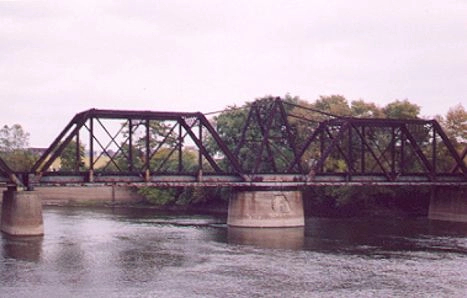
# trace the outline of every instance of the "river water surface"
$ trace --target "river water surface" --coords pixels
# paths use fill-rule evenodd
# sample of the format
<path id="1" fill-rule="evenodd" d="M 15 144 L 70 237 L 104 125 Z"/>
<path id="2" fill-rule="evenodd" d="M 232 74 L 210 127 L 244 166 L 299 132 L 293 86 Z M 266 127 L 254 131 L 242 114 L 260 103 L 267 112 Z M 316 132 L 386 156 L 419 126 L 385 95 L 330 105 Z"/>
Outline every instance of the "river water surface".
<path id="1" fill-rule="evenodd" d="M 0 238 L 0 297 L 350 297 L 467 297 L 467 224 L 432 221 L 425 218 L 363 219 L 335 219 L 309 218 L 305 228 L 282 229 L 250 229 L 228 228 L 224 217 L 166 214 L 155 211 L 130 209 L 44 208 L 45 236 L 36 238 L 11 238 L 4 235 Z"/>

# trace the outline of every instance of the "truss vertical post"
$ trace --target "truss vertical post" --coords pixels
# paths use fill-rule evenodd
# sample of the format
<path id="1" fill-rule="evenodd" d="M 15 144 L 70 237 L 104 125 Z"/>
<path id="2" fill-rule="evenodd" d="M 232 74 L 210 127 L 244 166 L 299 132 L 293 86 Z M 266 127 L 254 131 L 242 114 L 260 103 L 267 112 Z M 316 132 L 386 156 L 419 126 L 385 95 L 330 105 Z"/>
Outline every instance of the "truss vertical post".
<path id="1" fill-rule="evenodd" d="M 134 167 L 133 162 L 133 130 L 132 119 L 130 119 L 132 118 L 128 119 L 129 133 L 128 139 L 129 143 L 128 166 L 129 164 L 128 169 L 131 172 L 133 172 Z"/>
<path id="2" fill-rule="evenodd" d="M 89 157 L 89 167 L 88 180 L 89 182 L 93 182 L 94 180 L 94 143 L 93 145 L 94 137 L 93 118 L 94 117 L 90 117 L 89 120 L 89 144 L 90 148 Z"/>
<path id="3" fill-rule="evenodd" d="M 362 125 L 361 130 L 362 130 L 361 143 L 361 172 L 362 174 L 365 173 L 365 147 L 364 140 L 366 132 L 365 131 L 365 127 L 366 126 Z"/>
<path id="4" fill-rule="evenodd" d="M 349 126 L 348 137 L 348 157 L 350 169 L 348 170 L 353 171 L 354 165 L 353 150 L 352 135 L 352 131 L 353 125 L 351 125 Z"/>
<path id="5" fill-rule="evenodd" d="M 437 154 L 436 129 L 434 125 L 432 125 L 433 140 L 432 141 L 432 161 L 433 175 L 436 175 L 436 170 L 437 170 L 436 166 L 437 162 Z"/>
<path id="6" fill-rule="evenodd" d="M 76 134 L 76 139 L 75 156 L 75 171 L 79 173 L 81 160 L 80 151 L 80 136 L 79 129 Z"/>
<path id="7" fill-rule="evenodd" d="M 147 183 L 150 179 L 150 156 L 151 158 L 150 151 L 150 120 L 148 119 L 146 119 L 145 126 L 146 133 L 145 134 L 145 144 L 146 150 L 145 155 L 146 153 L 145 160 L 145 170 L 146 168 L 145 175 L 145 180 Z"/>
<path id="8" fill-rule="evenodd" d="M 325 143 L 324 145 L 325 140 L 324 129 L 320 132 L 320 159 L 321 159 L 324 153 Z M 321 164 L 320 168 L 318 169 L 317 170 L 321 171 L 319 172 L 324 172 L 324 164 Z"/>
<path id="9" fill-rule="evenodd" d="M 405 173 L 405 135 L 400 126 L 400 135 L 401 140 L 400 155 L 400 173 L 403 174 Z"/>
<path id="10" fill-rule="evenodd" d="M 181 173 L 183 170 L 183 153 L 182 151 L 183 147 L 183 143 L 182 126 L 179 122 L 178 124 L 179 128 L 178 135 L 178 173 Z"/>
<path id="11" fill-rule="evenodd" d="M 202 165 L 202 154 L 200 149 L 198 149 L 198 165 L 199 173 L 202 173 L 203 168 Z M 203 135 L 202 124 L 200 119 L 198 119 L 199 127 L 198 125 L 199 130 L 198 135 L 199 138 L 202 142 Z"/>
<path id="12" fill-rule="evenodd" d="M 391 174 L 395 177 L 395 156 L 396 155 L 395 148 L 395 139 L 396 137 L 395 128 L 393 125 L 391 128 L 391 137 L 392 135 L 391 144 Z"/>

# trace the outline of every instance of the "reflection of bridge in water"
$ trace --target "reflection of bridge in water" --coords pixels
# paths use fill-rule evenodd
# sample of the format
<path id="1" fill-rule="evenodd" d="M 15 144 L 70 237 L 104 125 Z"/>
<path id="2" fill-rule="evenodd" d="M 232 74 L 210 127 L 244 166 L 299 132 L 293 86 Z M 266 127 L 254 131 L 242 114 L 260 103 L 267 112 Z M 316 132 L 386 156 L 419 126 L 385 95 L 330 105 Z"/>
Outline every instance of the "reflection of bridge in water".
<path id="1" fill-rule="evenodd" d="M 168 187 L 184 187 L 188 186 L 213 187 L 226 186 L 252 192 L 253 200 L 257 190 L 296 190 L 304 186 L 341 185 L 412 185 L 450 187 L 467 187 L 466 150 L 459 154 L 436 120 L 369 119 L 340 117 L 277 99 L 253 102 L 247 110 L 231 110 L 232 123 L 239 123 L 238 128 L 219 123 L 216 127 L 201 113 L 99 110 L 93 109 L 79 113 L 68 124 L 38 160 L 28 173 L 19 173 L 12 171 L 5 162 L 0 160 L 0 182 L 12 188 L 24 188 L 29 190 L 43 186 L 71 186 L 127 185 Z M 229 118 L 222 112 L 217 119 Z M 252 200 L 248 194 L 244 200 Z M 465 195 L 462 188 L 459 196 Z M 61 162 L 61 169 L 55 166 Z M 272 198 L 277 202 L 277 194 Z"/>

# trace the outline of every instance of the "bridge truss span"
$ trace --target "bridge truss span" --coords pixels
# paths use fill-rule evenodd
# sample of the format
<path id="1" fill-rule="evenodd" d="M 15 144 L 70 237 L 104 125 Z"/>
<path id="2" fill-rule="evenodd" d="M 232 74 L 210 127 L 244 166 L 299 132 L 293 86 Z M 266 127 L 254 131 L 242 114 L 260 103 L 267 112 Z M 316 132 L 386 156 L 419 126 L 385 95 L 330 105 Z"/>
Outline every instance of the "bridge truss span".
<path id="1" fill-rule="evenodd" d="M 241 164 L 244 173 L 251 176 L 253 181 L 281 181 L 289 183 L 300 181 L 308 185 L 331 184 L 353 184 L 357 185 L 380 184 L 393 185 L 430 183 L 434 184 L 467 183 L 467 169 L 464 161 L 467 148 L 460 156 L 436 120 L 408 119 L 386 119 L 343 117 L 323 112 L 277 98 L 269 98 L 253 102 L 248 112 L 243 114 L 244 126 L 236 133 L 240 136 L 230 147 Z"/>
<path id="2" fill-rule="evenodd" d="M 180 181 L 193 180 L 197 181 L 210 176 L 240 175 L 241 171 L 238 161 L 226 147 L 207 118 L 201 113 L 102 110 L 92 109 L 76 115 L 54 141 L 32 168 L 34 183 L 41 184 L 118 183 L 149 183 L 162 177 L 171 181 Z"/>
<path id="3" fill-rule="evenodd" d="M 233 109 L 220 112 L 211 120 L 201 113 L 92 109 L 76 114 L 33 166 L 29 173 L 16 173 L 0 160 L 0 182 L 27 187 L 46 186 L 116 184 L 168 187 L 200 186 L 263 187 L 273 188 L 333 185 L 462 185 L 467 186 L 466 149 L 459 153 L 435 120 L 407 119 L 378 119 L 343 117 L 315 110 L 292 101 L 278 98 L 267 98 L 247 104 L 244 109 Z"/>
<path id="4" fill-rule="evenodd" d="M 459 155 L 439 125 L 435 120 L 362 119 L 358 118 L 338 118 L 321 122 L 315 130 L 309 135 L 301 149 L 288 167 L 289 172 L 301 172 L 310 176 L 344 173 L 349 181 L 366 181 L 370 176 L 372 180 L 382 180 L 388 182 L 422 182 L 465 181 L 467 177 L 467 170 L 462 156 Z"/>

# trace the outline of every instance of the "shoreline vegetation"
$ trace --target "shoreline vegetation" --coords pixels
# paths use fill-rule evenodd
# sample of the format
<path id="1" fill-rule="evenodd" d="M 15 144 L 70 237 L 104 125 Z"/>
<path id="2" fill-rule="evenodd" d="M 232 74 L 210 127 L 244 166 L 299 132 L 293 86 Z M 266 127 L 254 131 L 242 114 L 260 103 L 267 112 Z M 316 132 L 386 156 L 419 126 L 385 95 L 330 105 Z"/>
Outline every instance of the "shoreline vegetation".
<path id="1" fill-rule="evenodd" d="M 419 188 L 413 187 L 326 187 L 302 189 L 305 215 L 310 217 L 334 217 L 338 218 L 353 217 L 414 217 L 427 215 L 430 199 L 430 190 L 425 188 Z M 131 189 L 125 194 L 132 193 L 132 198 L 121 195 L 117 198 L 92 199 L 78 196 L 73 198 L 73 194 L 68 194 L 68 198 L 59 199 L 55 198 L 51 199 L 44 195 L 43 200 L 43 206 L 70 207 L 78 207 L 133 208 L 158 210 L 166 212 L 178 212 L 227 215 L 228 202 L 233 190 L 229 188 L 204 188 L 161 189 L 150 187 L 137 189 Z"/>

